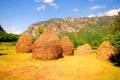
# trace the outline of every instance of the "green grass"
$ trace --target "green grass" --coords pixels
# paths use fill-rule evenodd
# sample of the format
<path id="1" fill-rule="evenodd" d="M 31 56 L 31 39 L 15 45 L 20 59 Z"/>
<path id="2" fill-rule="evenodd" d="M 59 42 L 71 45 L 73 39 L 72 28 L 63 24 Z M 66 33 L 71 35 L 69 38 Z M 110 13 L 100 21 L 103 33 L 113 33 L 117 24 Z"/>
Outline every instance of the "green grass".
<path id="1" fill-rule="evenodd" d="M 8 49 L 10 50 L 3 49 L 5 50 L 0 50 L 0 52 L 5 53 L 7 54 L 5 55 L 1 55 L 0 58 L 0 80 L 120 80 L 120 69 L 119 67 L 115 67 L 112 63 L 108 62 L 106 62 L 96 59 L 95 55 L 97 55 L 94 53 L 91 55 L 82 56 L 78 55 L 70 56 L 66 56 L 63 58 L 59 58 L 61 59 L 47 61 L 41 60 L 36 60 L 33 58 L 31 53 L 16 53 L 14 49 Z M 6 46 L 8 45 L 3 45 Z M 1 49 L 1 45 L 0 47 Z"/>

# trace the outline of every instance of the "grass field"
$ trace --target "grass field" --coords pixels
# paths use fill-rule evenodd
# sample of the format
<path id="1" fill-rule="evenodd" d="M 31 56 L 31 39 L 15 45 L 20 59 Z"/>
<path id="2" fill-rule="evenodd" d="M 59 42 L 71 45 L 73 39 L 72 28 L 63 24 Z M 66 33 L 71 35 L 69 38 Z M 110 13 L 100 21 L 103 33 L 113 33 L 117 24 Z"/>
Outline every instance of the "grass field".
<path id="1" fill-rule="evenodd" d="M 106 62 L 96 59 L 95 54 L 94 52 L 92 55 L 81 56 L 79 55 L 70 56 L 66 56 L 62 58 L 55 60 L 46 61 L 42 60 L 36 60 L 32 58 L 32 54 L 30 53 L 16 53 L 14 49 L 15 49 L 12 43 L 0 43 L 0 80 L 120 80 L 120 67 L 115 67 L 112 63 Z"/>

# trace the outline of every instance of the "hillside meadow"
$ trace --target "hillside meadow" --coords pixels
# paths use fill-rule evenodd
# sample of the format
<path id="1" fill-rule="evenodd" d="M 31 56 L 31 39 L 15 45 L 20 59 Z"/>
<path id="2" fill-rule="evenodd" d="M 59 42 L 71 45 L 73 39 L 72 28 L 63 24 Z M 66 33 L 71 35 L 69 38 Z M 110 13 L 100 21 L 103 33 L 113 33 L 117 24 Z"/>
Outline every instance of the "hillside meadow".
<path id="1" fill-rule="evenodd" d="M 84 56 L 76 55 L 70 56 L 66 56 L 62 58 L 55 60 L 37 60 L 32 58 L 32 54 L 30 53 L 16 53 L 15 50 L 14 43 L 0 43 L 0 80 L 120 80 L 120 68 L 115 66 L 111 63 L 110 62 L 106 62 L 96 59 L 95 55 L 96 57 L 95 51 L 93 54 Z"/>

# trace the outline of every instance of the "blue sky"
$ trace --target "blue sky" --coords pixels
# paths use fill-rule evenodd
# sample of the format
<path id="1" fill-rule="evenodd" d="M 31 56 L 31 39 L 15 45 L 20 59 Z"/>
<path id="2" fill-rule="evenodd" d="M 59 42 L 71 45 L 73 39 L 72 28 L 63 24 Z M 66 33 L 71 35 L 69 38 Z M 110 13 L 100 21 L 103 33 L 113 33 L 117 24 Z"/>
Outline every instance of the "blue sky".
<path id="1" fill-rule="evenodd" d="M 18 34 L 23 32 L 32 24 L 40 21 L 44 21 L 48 20 L 52 18 L 59 18 L 76 17 L 87 17 L 102 16 L 106 15 L 107 16 L 117 15 L 117 12 L 120 11 L 120 0 L 0 0 L 0 25 L 2 25 L 5 30 L 9 33 L 16 33 Z"/>

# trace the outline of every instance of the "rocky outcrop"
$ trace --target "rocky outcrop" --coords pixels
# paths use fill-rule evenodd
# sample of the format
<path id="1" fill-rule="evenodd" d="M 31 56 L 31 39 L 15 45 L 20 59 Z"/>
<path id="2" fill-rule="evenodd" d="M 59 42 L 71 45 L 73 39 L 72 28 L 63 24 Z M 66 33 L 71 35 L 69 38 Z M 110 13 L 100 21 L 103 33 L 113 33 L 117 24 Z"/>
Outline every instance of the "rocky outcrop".
<path id="1" fill-rule="evenodd" d="M 97 24 L 97 23 L 102 23 L 97 25 L 100 25 L 101 28 L 104 28 L 105 26 L 108 26 L 108 25 L 106 25 L 106 24 L 109 24 L 109 22 L 111 22 L 113 18 L 113 17 L 104 16 L 104 17 L 92 17 L 92 18 L 89 18 L 89 17 L 83 17 L 83 18 L 73 18 L 74 17 L 64 18 L 63 20 L 62 18 L 54 18 L 47 21 L 41 21 L 41 22 L 38 22 L 31 25 L 30 25 L 29 28 L 25 31 L 25 33 L 29 33 L 31 35 L 32 38 L 36 38 L 37 35 L 36 34 L 37 34 L 37 31 L 39 27 L 42 27 L 45 28 L 45 29 L 49 27 L 51 27 L 54 28 L 55 31 L 58 33 L 60 33 L 60 32 L 78 32 L 82 28 L 86 27 L 86 26 L 90 26 L 90 24 Z M 102 24 L 104 22 L 105 24 Z M 102 24 L 102 26 L 101 25 Z"/>

